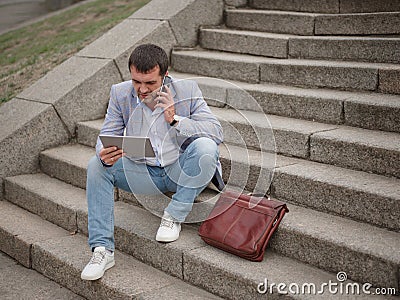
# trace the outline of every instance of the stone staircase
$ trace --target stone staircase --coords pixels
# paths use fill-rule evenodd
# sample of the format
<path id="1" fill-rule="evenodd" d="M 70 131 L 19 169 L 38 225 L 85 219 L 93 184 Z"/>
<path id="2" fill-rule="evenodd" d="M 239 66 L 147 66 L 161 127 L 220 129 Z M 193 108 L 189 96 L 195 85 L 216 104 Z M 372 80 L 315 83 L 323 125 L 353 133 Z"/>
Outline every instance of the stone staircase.
<path id="1" fill-rule="evenodd" d="M 18 264 L 18 262 L 1 252 L 0 253 L 0 275 L 1 283 L 0 290 L 3 300 L 26 299 L 35 299 L 50 300 L 57 299 L 80 300 L 84 299 L 35 271 L 31 269 L 28 269 Z"/>
<path id="2" fill-rule="evenodd" d="M 270 191 L 273 197 L 287 202 L 290 210 L 272 239 L 263 262 L 257 263 L 246 261 L 206 245 L 197 234 L 197 224 L 185 225 L 180 240 L 169 244 L 158 243 L 153 239 L 160 220 L 140 206 L 132 195 L 116 190 L 115 214 L 116 264 L 100 281 L 84 283 L 78 275 L 90 257 L 86 241 L 87 227 L 87 209 L 85 193 L 86 169 L 103 119 L 80 122 L 76 125 L 76 142 L 44 151 L 40 154 L 40 173 L 9 177 L 5 181 L 5 201 L 0 201 L 0 250 L 87 299 L 156 299 L 200 299 L 221 297 L 231 299 L 264 299 L 268 296 L 257 293 L 257 287 L 267 279 L 269 284 L 312 283 L 318 287 L 330 281 L 337 282 L 336 273 L 345 272 L 351 282 L 370 283 L 375 287 L 400 289 L 400 133 L 400 37 L 400 1 L 330 1 L 326 0 L 288 1 L 251 0 L 248 5 L 241 7 L 225 6 L 225 24 L 215 28 L 201 28 L 198 48 L 174 48 L 171 57 L 172 75 L 177 78 L 196 78 L 211 108 L 224 127 L 225 143 L 219 148 L 225 182 L 254 191 L 259 176 L 263 181 L 270 173 L 272 160 L 274 171 Z M 291 298 L 335 297 L 326 290 L 324 295 L 286 294 Z M 273 131 L 277 156 L 269 155 L 270 147 L 265 141 Z M 248 174 L 230 172 L 235 168 L 248 170 Z M 214 194 L 207 189 L 201 196 L 207 197 Z M 275 286 L 271 299 L 279 297 Z M 225 1 L 238 6 L 244 1 Z M 372 299 L 391 298 L 374 295 Z M 364 300 L 365 295 L 353 296 Z"/>

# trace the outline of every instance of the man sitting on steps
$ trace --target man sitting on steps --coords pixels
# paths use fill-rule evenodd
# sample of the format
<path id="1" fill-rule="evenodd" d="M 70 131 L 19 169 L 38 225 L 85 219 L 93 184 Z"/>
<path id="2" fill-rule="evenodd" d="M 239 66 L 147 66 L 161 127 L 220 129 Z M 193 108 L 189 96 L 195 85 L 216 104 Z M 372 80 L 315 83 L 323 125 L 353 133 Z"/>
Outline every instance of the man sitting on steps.
<path id="1" fill-rule="evenodd" d="M 122 150 L 115 147 L 104 148 L 99 138 L 96 147 L 96 156 L 90 160 L 87 172 L 88 228 L 89 236 L 88 243 L 94 255 L 82 272 L 81 279 L 94 280 L 101 278 L 106 270 L 114 266 L 114 186 L 138 195 L 159 194 L 169 191 L 174 193 L 170 202 L 166 208 L 156 235 L 156 240 L 162 242 L 171 242 L 178 239 L 182 223 L 190 212 L 195 199 L 209 183 L 215 174 L 220 175 L 220 166 L 218 158 L 218 144 L 222 142 L 222 128 L 216 117 L 212 114 L 195 82 L 189 80 L 173 81 L 168 74 L 168 57 L 164 50 L 154 44 L 147 44 L 136 47 L 129 58 L 129 68 L 132 79 L 112 86 L 106 117 L 100 134 L 123 136 L 125 131 L 127 136 L 149 136 L 156 157 L 152 158 L 131 159 L 125 156 Z"/>

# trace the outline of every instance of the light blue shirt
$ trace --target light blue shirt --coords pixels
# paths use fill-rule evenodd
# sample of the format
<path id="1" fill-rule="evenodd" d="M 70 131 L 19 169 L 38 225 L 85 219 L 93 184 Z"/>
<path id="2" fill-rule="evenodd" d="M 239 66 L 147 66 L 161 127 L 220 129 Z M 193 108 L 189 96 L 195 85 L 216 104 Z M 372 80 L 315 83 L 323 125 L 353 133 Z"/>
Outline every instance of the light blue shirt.
<path id="1" fill-rule="evenodd" d="M 143 124 L 141 128 L 140 136 L 149 136 L 156 158 L 145 158 L 144 161 L 148 165 L 164 167 L 173 163 L 179 158 L 179 145 L 175 142 L 177 133 L 176 129 L 170 126 L 165 120 L 163 111 L 161 108 L 157 108 L 153 111 L 143 103 L 142 104 L 137 96 L 138 106 L 142 106 L 143 116 Z M 143 161 L 143 159 L 132 159 L 135 161 Z"/>

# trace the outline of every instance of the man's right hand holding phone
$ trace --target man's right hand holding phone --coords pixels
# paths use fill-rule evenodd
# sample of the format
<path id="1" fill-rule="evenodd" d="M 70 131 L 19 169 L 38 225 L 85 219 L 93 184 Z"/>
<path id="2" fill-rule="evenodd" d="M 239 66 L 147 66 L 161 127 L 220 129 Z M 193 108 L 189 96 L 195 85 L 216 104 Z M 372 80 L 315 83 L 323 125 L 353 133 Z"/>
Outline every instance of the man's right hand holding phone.
<path id="1" fill-rule="evenodd" d="M 110 146 L 112 147 L 103 148 L 100 150 L 99 155 L 101 160 L 106 164 L 111 166 L 115 164 L 123 155 L 123 150 L 118 148 L 114 146 Z"/>

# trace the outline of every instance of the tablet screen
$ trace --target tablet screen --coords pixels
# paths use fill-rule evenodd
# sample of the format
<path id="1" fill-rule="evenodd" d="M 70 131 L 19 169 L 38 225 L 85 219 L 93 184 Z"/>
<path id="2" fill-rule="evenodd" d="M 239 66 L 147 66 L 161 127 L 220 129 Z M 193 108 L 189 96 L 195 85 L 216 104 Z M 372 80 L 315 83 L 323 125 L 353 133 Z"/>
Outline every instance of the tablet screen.
<path id="1" fill-rule="evenodd" d="M 149 138 L 148 137 L 126 136 L 101 135 L 100 135 L 99 136 L 104 148 L 115 146 L 120 149 L 122 149 L 129 157 L 138 158 L 151 157 L 155 157 L 155 154 Z"/>

